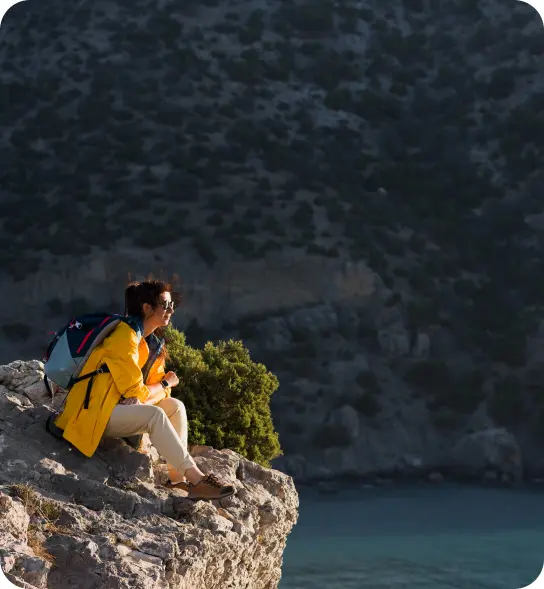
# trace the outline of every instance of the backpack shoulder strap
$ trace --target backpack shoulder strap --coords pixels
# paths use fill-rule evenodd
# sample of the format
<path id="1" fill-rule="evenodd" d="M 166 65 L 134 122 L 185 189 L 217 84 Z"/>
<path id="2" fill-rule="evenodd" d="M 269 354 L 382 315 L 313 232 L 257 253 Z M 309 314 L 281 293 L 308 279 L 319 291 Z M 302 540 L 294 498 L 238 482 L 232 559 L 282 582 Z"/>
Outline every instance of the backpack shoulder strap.
<path id="1" fill-rule="evenodd" d="M 148 377 L 152 367 L 158 358 L 160 354 L 165 343 L 165 340 L 158 338 L 156 335 L 152 334 L 145 339 L 148 344 L 150 351 L 148 358 L 142 369 L 144 384 L 146 383 Z"/>

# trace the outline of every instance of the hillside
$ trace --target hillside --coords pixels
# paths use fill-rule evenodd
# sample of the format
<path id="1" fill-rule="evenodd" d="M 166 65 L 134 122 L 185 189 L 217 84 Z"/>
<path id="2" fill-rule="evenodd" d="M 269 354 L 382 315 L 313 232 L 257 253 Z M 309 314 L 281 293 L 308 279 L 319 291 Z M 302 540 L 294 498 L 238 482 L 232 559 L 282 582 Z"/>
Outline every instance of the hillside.
<path id="1" fill-rule="evenodd" d="M 467 412 L 491 394 L 500 406 L 497 419 L 509 421 L 514 406 L 542 404 L 540 364 L 530 364 L 527 344 L 538 332 L 543 300 L 541 161 L 544 32 L 538 14 L 528 5 L 510 0 L 492 2 L 400 0 L 389 2 L 199 2 L 59 2 L 29 1 L 11 8 L 0 31 L 0 269 L 0 288 L 12 303 L 1 310 L 3 361 L 37 354 L 36 322 L 54 328 L 69 313 L 120 299 L 120 275 L 134 270 L 137 258 L 175 269 L 190 286 L 188 294 L 207 298 L 195 320 L 218 334 L 237 330 L 251 338 L 259 322 L 294 312 L 297 308 L 329 301 L 362 314 L 370 292 L 379 292 L 384 309 L 398 309 L 410 337 L 440 329 L 453 338 L 453 348 L 470 359 Z M 375 372 L 404 379 L 404 366 L 382 366 L 384 345 L 375 325 L 365 319 L 360 329 L 342 338 L 331 353 L 376 354 Z M 435 364 L 413 369 L 412 386 L 424 385 L 451 399 L 449 371 L 439 353 Z M 337 279 L 347 267 L 370 268 L 359 283 L 379 283 L 375 291 Z M 322 365 L 328 335 L 320 332 L 309 360 Z M 281 268 L 270 283 L 260 279 L 277 262 Z M 246 295 L 251 290 L 247 311 L 231 302 Z M 100 269 L 111 258 L 117 280 Z M 272 362 L 270 351 L 255 344 L 255 353 Z M 311 276 L 295 281 L 305 263 Z M 524 386 L 523 404 L 518 402 L 517 391 Z M 338 291 L 327 288 L 332 275 Z M 496 389 L 484 388 L 494 378 Z"/>

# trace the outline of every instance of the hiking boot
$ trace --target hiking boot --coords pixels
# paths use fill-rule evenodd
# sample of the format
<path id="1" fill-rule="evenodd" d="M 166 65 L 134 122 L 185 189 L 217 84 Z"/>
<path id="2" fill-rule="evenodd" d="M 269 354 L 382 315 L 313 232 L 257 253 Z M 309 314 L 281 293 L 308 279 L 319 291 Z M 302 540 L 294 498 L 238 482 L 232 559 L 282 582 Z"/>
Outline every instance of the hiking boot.
<path id="1" fill-rule="evenodd" d="M 218 480 L 216 476 L 212 474 L 207 474 L 203 480 L 196 484 L 191 484 L 188 493 L 187 498 L 193 500 L 208 500 L 221 499 L 233 495 L 235 492 L 235 488 L 231 485 L 226 485 L 222 482 Z"/>
<path id="2" fill-rule="evenodd" d="M 180 489 L 184 491 L 189 492 L 189 491 L 192 486 L 191 482 L 185 481 L 181 481 L 177 483 L 173 483 L 170 481 L 168 481 L 165 486 L 170 489 Z"/>

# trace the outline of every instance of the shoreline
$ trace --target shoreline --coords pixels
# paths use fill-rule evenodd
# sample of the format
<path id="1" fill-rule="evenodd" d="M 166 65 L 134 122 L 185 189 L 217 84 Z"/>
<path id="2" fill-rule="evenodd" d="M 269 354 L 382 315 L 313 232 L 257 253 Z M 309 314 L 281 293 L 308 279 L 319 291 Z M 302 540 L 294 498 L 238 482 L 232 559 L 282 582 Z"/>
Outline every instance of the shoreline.
<path id="1" fill-rule="evenodd" d="M 430 473 L 415 475 L 391 475 L 355 477 L 340 476 L 334 479 L 323 479 L 301 480 L 293 479 L 298 492 L 303 494 L 314 492 L 320 495 L 338 495 L 345 491 L 389 489 L 435 489 L 455 487 L 494 490 L 507 490 L 544 491 L 544 478 L 536 476 L 526 477 L 517 481 L 510 479 L 505 481 L 499 477 L 494 478 L 490 475 L 485 476 L 457 475 L 445 473 L 433 469 Z M 441 476 L 433 476 L 435 472 Z"/>

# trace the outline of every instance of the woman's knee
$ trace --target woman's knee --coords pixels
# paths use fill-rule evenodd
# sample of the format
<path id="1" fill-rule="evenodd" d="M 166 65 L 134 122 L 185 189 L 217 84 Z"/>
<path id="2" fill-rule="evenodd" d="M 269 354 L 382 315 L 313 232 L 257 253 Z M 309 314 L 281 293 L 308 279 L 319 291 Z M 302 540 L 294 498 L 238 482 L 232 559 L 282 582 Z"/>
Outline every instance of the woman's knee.
<path id="1" fill-rule="evenodd" d="M 173 413 L 177 411 L 185 411 L 185 407 L 182 401 L 176 398 L 171 397 L 167 397 L 162 401 L 159 404 L 165 411 Z"/>
<path id="2" fill-rule="evenodd" d="M 175 398 L 170 397 L 175 404 L 176 408 L 181 411 L 185 411 L 185 407 L 184 403 L 180 400 Z"/>
<path id="3" fill-rule="evenodd" d="M 148 421 L 150 422 L 167 418 L 166 411 L 165 413 L 164 409 L 158 406 L 154 405 L 150 405 L 149 408 L 149 419 Z"/>

